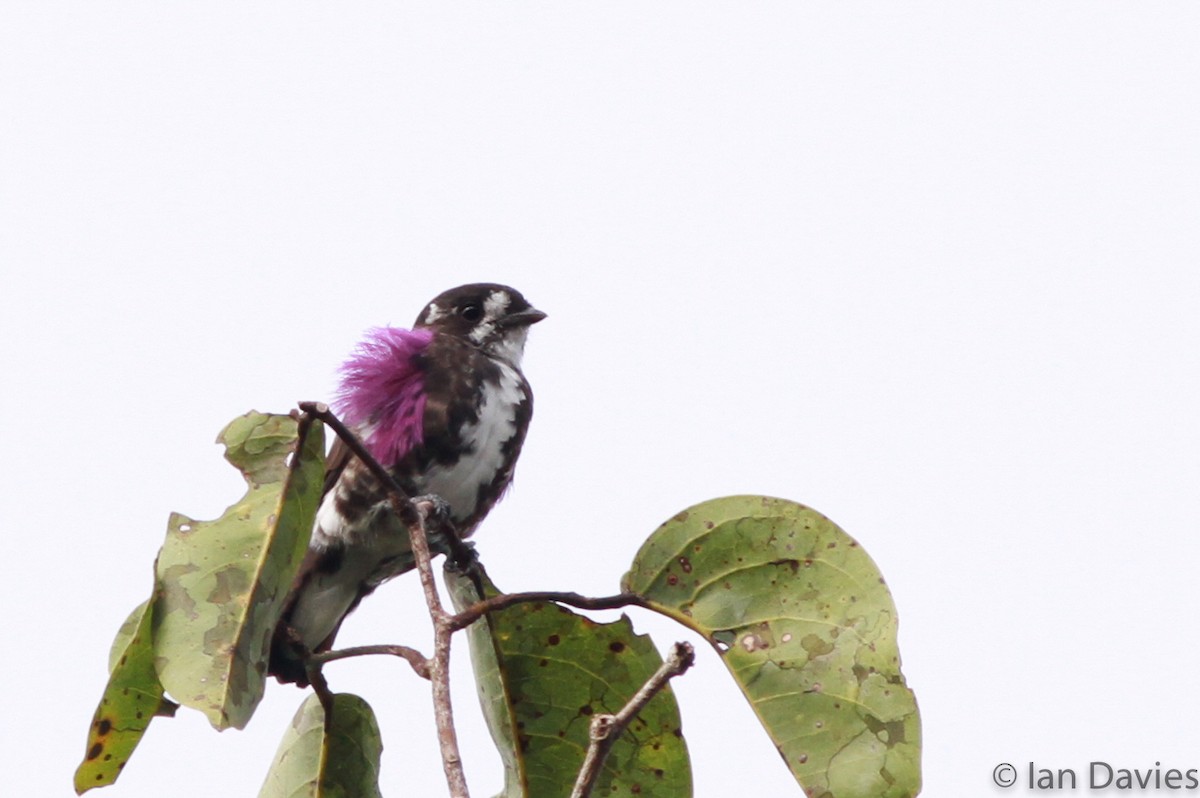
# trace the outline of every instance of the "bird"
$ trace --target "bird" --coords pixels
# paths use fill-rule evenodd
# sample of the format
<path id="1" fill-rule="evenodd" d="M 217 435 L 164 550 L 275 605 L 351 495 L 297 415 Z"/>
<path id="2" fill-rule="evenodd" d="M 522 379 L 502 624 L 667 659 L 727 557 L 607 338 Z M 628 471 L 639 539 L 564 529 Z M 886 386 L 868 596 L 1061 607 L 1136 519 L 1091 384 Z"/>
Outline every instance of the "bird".
<path id="1" fill-rule="evenodd" d="M 387 469 L 409 498 L 436 495 L 461 539 L 470 536 L 508 488 L 532 418 L 533 394 L 521 368 L 529 327 L 547 317 L 513 288 L 495 283 L 474 283 L 453 288 L 438 295 L 423 308 L 411 330 L 393 327 L 372 328 L 340 369 L 341 380 L 332 408 L 380 464 Z M 281 682 L 307 686 L 306 656 L 329 649 L 345 617 L 382 583 L 415 567 L 407 528 L 391 509 L 388 494 L 359 458 L 338 438 L 327 456 L 324 492 L 316 514 L 308 548 L 272 638 L 268 672 Z"/>

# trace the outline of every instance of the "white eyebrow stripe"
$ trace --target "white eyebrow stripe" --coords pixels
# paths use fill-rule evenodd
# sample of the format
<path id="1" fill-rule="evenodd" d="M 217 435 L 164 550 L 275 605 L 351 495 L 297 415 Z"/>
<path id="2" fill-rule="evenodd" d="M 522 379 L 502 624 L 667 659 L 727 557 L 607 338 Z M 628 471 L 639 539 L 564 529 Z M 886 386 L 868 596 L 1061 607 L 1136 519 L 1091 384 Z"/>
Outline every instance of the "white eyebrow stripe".
<path id="1" fill-rule="evenodd" d="M 511 299 L 508 293 L 504 291 L 497 290 L 492 292 L 484 302 L 485 317 L 490 320 L 494 320 L 500 317 L 509 306 Z"/>
<path id="2" fill-rule="evenodd" d="M 427 324 L 432 324 L 445 315 L 444 311 L 435 303 L 431 302 L 428 307 L 424 321 Z"/>

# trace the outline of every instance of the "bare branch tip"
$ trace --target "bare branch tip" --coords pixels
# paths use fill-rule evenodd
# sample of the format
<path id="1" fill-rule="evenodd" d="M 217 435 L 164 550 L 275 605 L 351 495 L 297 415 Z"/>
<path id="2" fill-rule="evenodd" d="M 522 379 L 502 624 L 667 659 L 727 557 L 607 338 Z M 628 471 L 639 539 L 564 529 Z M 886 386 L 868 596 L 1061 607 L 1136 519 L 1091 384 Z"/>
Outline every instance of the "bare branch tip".
<path id="1" fill-rule="evenodd" d="M 650 676 L 642 686 L 616 714 L 599 714 L 594 716 L 589 726 L 589 744 L 570 798 L 587 798 L 591 795 L 599 773 L 616 740 L 654 696 L 666 687 L 670 679 L 687 671 L 694 663 L 694 647 L 686 641 L 676 642 L 669 655 L 655 673 Z"/>
<path id="2" fill-rule="evenodd" d="M 594 742 L 600 742 L 606 740 L 612 733 L 616 726 L 617 720 L 616 716 L 609 714 L 602 714 L 594 717 L 589 728 L 589 739 Z"/>
<path id="3" fill-rule="evenodd" d="M 676 642 L 668 660 L 673 675 L 681 675 L 693 666 L 695 662 L 695 656 L 694 647 L 689 643 L 685 641 Z"/>
<path id="4" fill-rule="evenodd" d="M 396 644 L 358 646 L 322 652 L 310 656 L 310 663 L 319 667 L 331 662 L 360 656 L 381 655 L 388 655 L 398 657 L 406 660 L 418 677 L 430 680 L 429 659 L 417 650 L 407 646 Z"/>

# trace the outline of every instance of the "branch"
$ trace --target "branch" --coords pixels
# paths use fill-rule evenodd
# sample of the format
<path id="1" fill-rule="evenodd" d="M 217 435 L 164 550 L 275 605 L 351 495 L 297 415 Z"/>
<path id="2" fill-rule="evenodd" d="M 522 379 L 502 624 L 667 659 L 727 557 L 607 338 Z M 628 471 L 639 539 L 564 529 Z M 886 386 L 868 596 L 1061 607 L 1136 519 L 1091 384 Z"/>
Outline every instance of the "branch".
<path id="1" fill-rule="evenodd" d="M 646 605 L 641 597 L 627 593 L 593 599 L 574 592 L 542 591 L 500 595 L 479 601 L 457 614 L 449 614 L 443 608 L 432 571 L 432 555 L 428 535 L 428 522 L 434 517 L 442 536 L 462 560 L 471 555 L 449 523 L 438 517 L 438 502 L 432 497 L 409 498 L 392 476 L 324 403 L 299 402 L 305 418 L 318 418 L 330 427 L 387 491 L 389 501 L 398 518 L 408 527 L 414 560 L 434 629 L 434 654 L 428 659 L 412 648 L 396 645 L 362 646 L 312 655 L 308 661 L 309 678 L 326 708 L 327 719 L 332 713 L 332 698 L 321 672 L 322 665 L 339 659 L 374 654 L 388 654 L 405 658 L 419 675 L 431 681 L 436 726 L 444 770 L 452 798 L 469 798 L 454 726 L 449 683 L 449 661 L 451 636 L 488 613 L 528 601 L 551 601 L 582 609 L 599 610 Z M 600 771 L 615 742 L 642 709 L 673 677 L 684 673 L 695 661 L 692 645 L 678 642 L 669 658 L 618 713 L 597 715 L 590 726 L 591 741 L 571 798 L 589 797 Z"/>
<path id="2" fill-rule="evenodd" d="M 388 471 L 374 458 L 357 437 L 336 415 L 331 412 L 327 404 L 320 402 L 303 401 L 298 403 L 299 408 L 306 414 L 319 419 L 332 429 L 354 454 L 368 469 L 376 479 L 390 494 L 394 494 L 392 503 L 401 521 L 410 526 L 418 521 L 418 515 L 399 485 Z M 404 501 L 396 502 L 395 497 L 403 497 Z"/>
<path id="3" fill-rule="evenodd" d="M 539 601 L 555 602 L 581 609 L 592 610 L 604 610 L 633 606 L 646 607 L 645 600 L 635 594 L 625 593 L 596 598 L 584 596 L 574 592 L 533 591 L 511 594 L 501 594 L 475 603 L 447 619 L 452 631 L 463 629 L 490 612 L 501 610 L 520 603 Z"/>
<path id="4" fill-rule="evenodd" d="M 449 681 L 449 661 L 452 630 L 449 623 L 450 617 L 443 608 L 433 575 L 426 526 L 426 517 L 433 508 L 433 503 L 429 501 L 416 502 L 417 522 L 409 526 L 413 554 L 430 615 L 434 625 L 434 657 L 427 661 L 432 685 L 435 720 L 445 773 L 452 798 L 469 798 L 453 718 Z M 400 495 L 392 493 L 391 500 L 394 507 L 400 503 Z"/>
<path id="5" fill-rule="evenodd" d="M 432 500 L 411 500 L 387 470 L 383 468 L 352 432 L 331 412 L 326 404 L 315 402 L 299 402 L 301 411 L 325 422 L 364 464 L 387 491 L 390 503 L 397 516 L 408 528 L 415 562 L 434 628 L 434 655 L 424 662 L 432 687 L 435 720 L 444 769 L 452 798 L 469 798 L 454 726 L 449 684 L 449 660 L 452 629 L 449 623 L 450 616 L 443 610 L 433 577 L 426 523 L 431 513 L 437 510 Z M 319 676 L 320 664 L 314 663 L 309 672 Z M 459 541 L 457 534 L 449 529 L 448 541 Z"/>
<path id="6" fill-rule="evenodd" d="M 333 727 L 334 707 L 334 697 L 322 672 L 320 664 L 308 659 L 305 664 L 308 680 L 319 700 L 322 706 L 324 719 L 323 724 L 326 735 L 330 733 Z"/>
<path id="7" fill-rule="evenodd" d="M 589 733 L 590 743 L 570 798 L 586 798 L 590 796 L 604 762 L 616 741 L 637 715 L 659 691 L 665 687 L 670 679 L 687 671 L 694 662 L 694 649 L 688 642 L 677 642 L 669 657 L 617 714 L 599 714 L 592 719 Z"/>
<path id="8" fill-rule="evenodd" d="M 418 676 L 425 679 L 430 679 L 427 658 L 420 652 L 407 646 L 382 644 L 359 646 L 323 652 L 311 655 L 310 661 L 322 666 L 327 663 L 335 661 L 354 657 L 380 654 L 396 656 L 405 659 L 411 666 Z"/>

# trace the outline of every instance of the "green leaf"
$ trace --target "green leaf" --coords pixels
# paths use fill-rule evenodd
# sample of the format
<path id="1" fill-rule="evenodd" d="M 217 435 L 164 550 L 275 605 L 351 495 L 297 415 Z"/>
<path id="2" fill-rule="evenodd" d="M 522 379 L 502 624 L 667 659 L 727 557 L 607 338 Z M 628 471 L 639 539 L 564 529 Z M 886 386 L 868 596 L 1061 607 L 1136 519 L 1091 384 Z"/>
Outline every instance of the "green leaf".
<path id="1" fill-rule="evenodd" d="M 365 700 L 353 694 L 334 694 L 333 699 L 333 721 L 326 729 L 324 711 L 317 696 L 312 693 L 300 707 L 285 733 L 258 798 L 376 798 L 380 796 L 378 777 L 383 746 L 375 715 Z"/>
<path id="2" fill-rule="evenodd" d="M 900 671 L 896 609 L 879 571 L 863 549 L 832 522 L 812 509 L 785 500 L 756 496 L 739 496 L 709 501 L 687 509 L 660 526 L 643 546 L 622 582 L 623 588 L 644 598 L 653 608 L 704 634 L 716 648 L 800 784 L 809 794 L 840 798 L 916 796 L 920 787 L 920 722 L 915 700 Z"/>
<path id="3" fill-rule="evenodd" d="M 151 631 L 151 613 L 147 611 L 148 601 L 136 608 L 122 626 L 115 639 L 110 660 L 110 678 L 89 729 L 85 757 L 77 769 L 74 784 L 77 793 L 114 783 L 156 714 L 173 714 L 174 704 L 165 700 L 155 668 Z"/>
<path id="4" fill-rule="evenodd" d="M 297 421 L 291 416 L 250 413 L 231 422 L 217 440 L 226 444 L 226 459 L 243 473 L 249 486 L 246 495 L 215 521 L 198 521 L 172 513 L 165 542 L 157 560 L 158 594 L 154 610 L 154 641 L 159 675 L 167 691 L 185 705 L 204 711 L 215 728 L 244 727 L 262 697 L 271 636 L 306 548 L 320 497 L 324 470 L 324 435 L 319 421 L 308 426 L 301 441 Z M 289 465 L 289 454 L 300 452 Z"/>
<path id="5" fill-rule="evenodd" d="M 602 625 L 551 602 L 529 602 L 495 612 L 473 624 L 467 631 L 483 710 L 506 770 L 504 798 L 559 798 L 570 793 L 588 746 L 590 720 L 595 713 L 617 713 L 663 662 L 648 636 L 635 635 L 627 617 Z M 658 694 L 614 745 L 593 793 L 598 796 L 691 796 L 691 771 L 674 696 L 668 687 Z M 460 610 L 480 599 L 479 589 L 470 578 L 447 569 L 446 578 L 452 598 Z M 483 593 L 496 596 L 497 589 L 482 575 Z"/>

